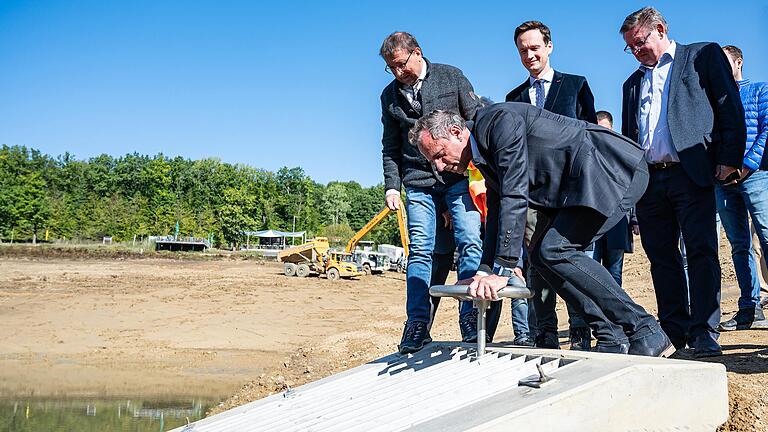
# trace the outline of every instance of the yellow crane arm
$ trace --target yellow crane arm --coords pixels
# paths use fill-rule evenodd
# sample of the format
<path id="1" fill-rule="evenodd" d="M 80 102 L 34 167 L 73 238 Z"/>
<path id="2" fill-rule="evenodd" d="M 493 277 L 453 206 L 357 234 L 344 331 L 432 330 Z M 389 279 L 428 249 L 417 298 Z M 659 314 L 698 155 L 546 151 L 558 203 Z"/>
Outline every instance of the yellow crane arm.
<path id="1" fill-rule="evenodd" d="M 349 241 L 346 247 L 346 252 L 348 253 L 352 252 L 359 241 L 367 234 L 387 216 L 391 210 L 386 206 L 378 213 L 355 234 Z M 401 210 L 398 210 L 398 214 L 400 214 Z"/>
<path id="2" fill-rule="evenodd" d="M 351 253 L 355 248 L 358 242 L 383 220 L 392 211 L 386 206 L 378 213 L 349 240 L 345 250 L 347 253 Z M 400 233 L 401 242 L 404 249 L 404 255 L 407 257 L 409 253 L 409 241 L 407 228 L 405 218 L 404 211 L 402 206 L 396 210 L 396 215 Z"/>
<path id="3" fill-rule="evenodd" d="M 404 252 L 404 256 L 408 258 L 409 252 L 409 240 L 407 228 L 404 213 L 402 206 L 397 209 L 396 214 L 397 219 L 399 228 L 401 241 Z"/>

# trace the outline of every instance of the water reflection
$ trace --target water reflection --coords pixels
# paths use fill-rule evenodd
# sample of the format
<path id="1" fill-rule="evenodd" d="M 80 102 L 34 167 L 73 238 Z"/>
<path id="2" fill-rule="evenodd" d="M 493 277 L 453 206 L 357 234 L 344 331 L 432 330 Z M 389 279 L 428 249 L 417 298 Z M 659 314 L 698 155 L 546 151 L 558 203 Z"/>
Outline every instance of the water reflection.
<path id="1" fill-rule="evenodd" d="M 174 400 L 116 400 L 69 399 L 65 400 L 0 400 L 0 431 L 7 432 L 81 431 L 86 432 L 150 432 L 166 431 L 203 418 L 206 411 L 219 401 L 200 399 Z"/>

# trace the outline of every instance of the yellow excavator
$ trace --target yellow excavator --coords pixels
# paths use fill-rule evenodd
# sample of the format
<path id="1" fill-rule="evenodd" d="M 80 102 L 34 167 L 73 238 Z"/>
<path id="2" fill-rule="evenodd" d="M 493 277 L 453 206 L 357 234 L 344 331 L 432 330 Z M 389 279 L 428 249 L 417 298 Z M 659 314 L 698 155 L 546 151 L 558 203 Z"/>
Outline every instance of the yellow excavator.
<path id="1" fill-rule="evenodd" d="M 378 213 L 355 234 L 349 241 L 345 249 L 346 253 L 354 253 L 356 246 L 360 240 L 387 217 L 392 210 L 385 206 L 382 210 Z M 401 241 L 403 248 L 403 255 L 401 263 L 393 263 L 404 269 L 408 253 L 409 240 L 405 220 L 404 212 L 402 207 L 394 211 L 396 215 L 398 223 Z M 366 263 L 361 263 L 365 272 L 370 274 L 370 264 L 366 268 Z"/>

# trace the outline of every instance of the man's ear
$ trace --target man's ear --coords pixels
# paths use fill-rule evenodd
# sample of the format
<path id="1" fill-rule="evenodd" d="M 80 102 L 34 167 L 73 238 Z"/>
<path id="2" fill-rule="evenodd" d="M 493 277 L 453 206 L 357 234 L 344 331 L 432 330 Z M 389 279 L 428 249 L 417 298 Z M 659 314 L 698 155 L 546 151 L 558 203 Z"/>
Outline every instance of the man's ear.
<path id="1" fill-rule="evenodd" d="M 463 128 L 459 127 L 459 126 L 455 124 L 450 126 L 449 133 L 453 136 L 457 138 L 459 138 L 463 132 Z"/>

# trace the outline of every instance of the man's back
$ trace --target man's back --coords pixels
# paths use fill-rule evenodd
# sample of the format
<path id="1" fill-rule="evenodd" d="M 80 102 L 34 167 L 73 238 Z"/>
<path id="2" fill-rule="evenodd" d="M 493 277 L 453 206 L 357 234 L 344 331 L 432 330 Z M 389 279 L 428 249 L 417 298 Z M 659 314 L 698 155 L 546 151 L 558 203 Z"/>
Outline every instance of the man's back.
<path id="1" fill-rule="evenodd" d="M 540 109 L 529 104 L 512 102 L 493 105 L 478 111 L 473 127 L 473 134 L 488 164 L 493 164 L 491 154 L 503 147 L 521 142 L 526 145 L 527 161 L 509 161 L 515 164 L 513 169 L 524 169 L 528 171 L 529 183 L 528 196 L 532 205 L 544 208 L 559 208 L 582 205 L 608 214 L 615 208 L 603 205 L 605 196 L 621 197 L 631 181 L 631 174 L 643 159 L 643 151 L 637 144 L 606 128 L 583 121 L 569 118 Z M 489 186 L 501 192 L 498 179 L 493 174 L 486 176 Z M 595 186 L 594 178 L 604 178 L 608 180 Z"/>

